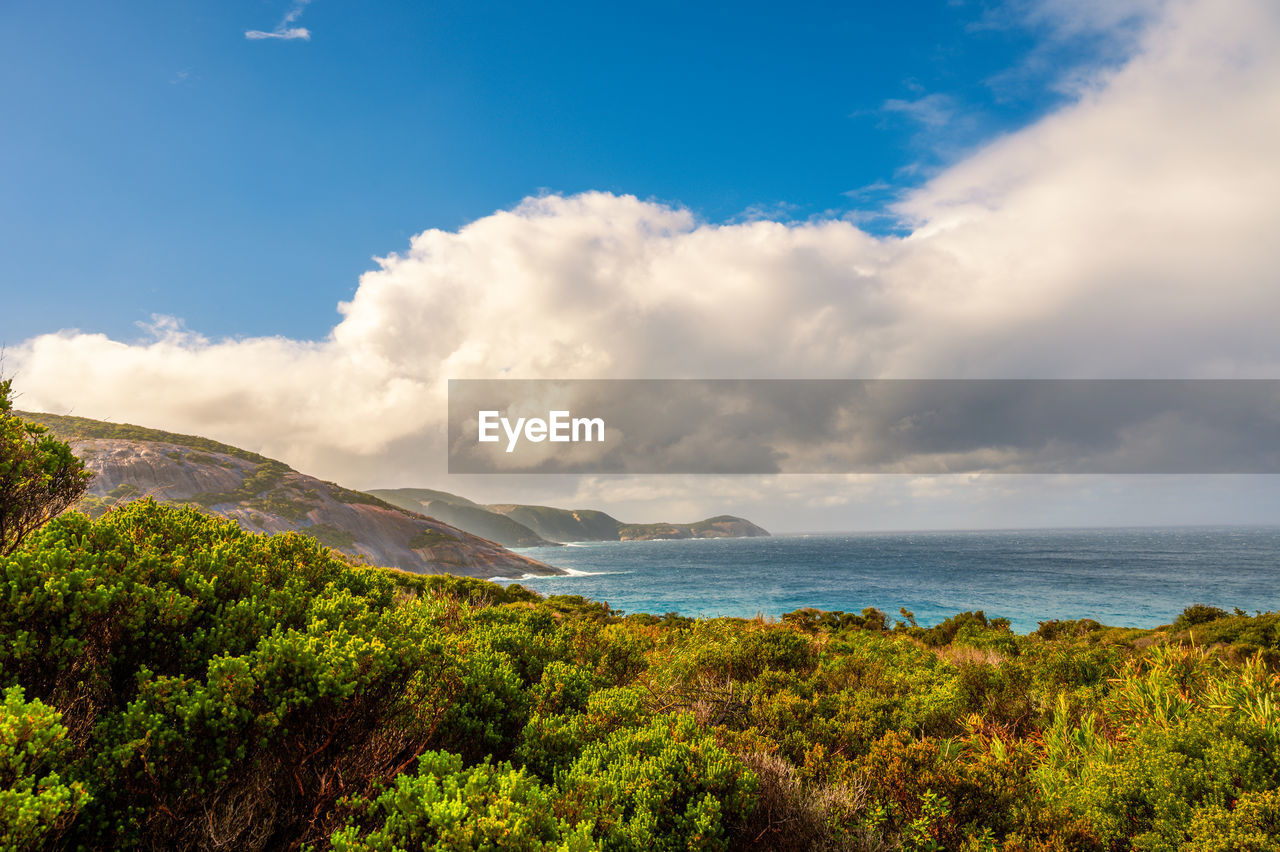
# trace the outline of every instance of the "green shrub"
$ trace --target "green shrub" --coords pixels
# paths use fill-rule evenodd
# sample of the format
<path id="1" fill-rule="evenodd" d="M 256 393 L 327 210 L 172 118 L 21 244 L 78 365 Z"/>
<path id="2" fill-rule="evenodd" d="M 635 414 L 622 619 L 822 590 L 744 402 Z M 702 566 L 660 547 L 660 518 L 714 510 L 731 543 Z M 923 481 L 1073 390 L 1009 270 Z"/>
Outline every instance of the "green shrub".
<path id="1" fill-rule="evenodd" d="M 1277 852 L 1280 848 L 1280 790 L 1247 791 L 1228 806 L 1214 805 L 1197 810 L 1187 830 L 1188 838 L 1179 848 L 1184 852 Z"/>
<path id="2" fill-rule="evenodd" d="M 1200 604 L 1194 604 L 1184 609 L 1172 626 L 1176 629 L 1184 629 L 1211 622 L 1224 618 L 1230 615 L 1224 610 L 1216 607 Z"/>
<path id="3" fill-rule="evenodd" d="M 87 804 L 89 797 L 83 784 L 63 779 L 57 770 L 63 767 L 70 751 L 66 729 L 61 723 L 59 714 L 38 700 L 26 702 L 21 687 L 11 687 L 5 690 L 0 709 L 0 850 L 24 850 L 50 845 L 64 833 L 78 812 Z"/>
<path id="4" fill-rule="evenodd" d="M 942 647 L 960 639 L 968 638 L 970 644 L 981 637 L 1002 634 L 1011 635 L 1009 619 L 998 618 L 989 620 L 982 611 L 959 613 L 930 628 L 919 631 L 920 640 L 932 647 Z"/>
<path id="5" fill-rule="evenodd" d="M 585 852 L 599 848 L 590 837 L 590 825 L 571 827 L 553 814 L 554 794 L 529 775 L 504 763 L 495 766 L 485 762 L 465 769 L 461 756 L 440 752 L 428 752 L 419 759 L 417 772 L 399 774 L 390 788 L 371 799 L 355 799 L 344 804 L 354 812 L 347 825 L 332 834 L 332 848 L 338 852 L 390 852 L 403 849 L 464 850 L 508 850 L 512 852 Z"/>
<path id="6" fill-rule="evenodd" d="M 557 809 L 569 822 L 588 821 L 606 850 L 728 850 L 730 827 L 751 812 L 756 784 L 754 776 L 702 731 L 690 715 L 657 716 L 642 727 L 621 729 L 588 746 L 567 770 L 557 774 L 556 783 L 562 794 Z"/>
<path id="7" fill-rule="evenodd" d="M 395 763 L 397 750 L 429 746 L 460 688 L 454 652 L 431 627 L 439 604 L 435 599 L 396 605 L 396 585 L 387 571 L 349 567 L 307 536 L 251 536 L 230 522 L 146 500 L 112 512 L 92 525 L 82 515 L 63 516 L 35 536 L 31 547 L 5 561 L 0 593 L 11 604 L 0 610 L 0 677 L 61 711 L 68 735 L 82 755 L 64 768 L 92 794 L 70 835 L 91 847 L 145 843 L 248 843 L 257 832 L 295 832 L 299 837 L 347 788 L 347 778 L 359 789 Z"/>
<path id="8" fill-rule="evenodd" d="M 582 712 L 552 713 L 535 713 L 523 729 L 516 755 L 517 761 L 545 780 L 551 781 L 574 762 L 588 745 L 601 741 L 617 730 L 639 725 L 646 716 L 644 704 L 635 690 L 623 688 L 606 688 L 591 693 Z"/>
<path id="9" fill-rule="evenodd" d="M 1082 637 L 1102 629 L 1103 625 L 1091 619 L 1069 620 L 1056 620 L 1038 621 L 1038 629 L 1031 634 L 1041 639 L 1052 641 L 1063 638 Z"/>
<path id="10" fill-rule="evenodd" d="M 143 499 L 91 520 L 78 514 L 60 516 L 0 562 L 0 847 L 108 848 L 585 849 L 1276 849 L 1280 826 L 1280 681 L 1272 669 L 1278 614 L 1191 616 L 1187 630 L 1128 631 L 1087 622 L 1044 622 L 1032 636 L 1015 636 L 1005 620 L 965 612 L 927 629 L 869 610 L 860 615 L 800 610 L 781 625 L 758 620 L 628 616 L 578 596 L 544 598 L 519 586 L 355 566 L 305 535 L 250 535 L 227 521 Z"/>

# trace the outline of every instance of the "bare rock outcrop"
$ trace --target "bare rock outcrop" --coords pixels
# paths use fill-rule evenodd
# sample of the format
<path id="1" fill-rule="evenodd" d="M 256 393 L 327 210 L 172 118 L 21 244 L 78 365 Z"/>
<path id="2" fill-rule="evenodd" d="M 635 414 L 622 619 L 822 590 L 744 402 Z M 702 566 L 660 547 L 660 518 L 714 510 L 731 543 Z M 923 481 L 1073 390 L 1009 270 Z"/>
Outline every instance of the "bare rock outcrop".
<path id="1" fill-rule="evenodd" d="M 472 535 L 436 519 L 392 505 L 376 497 L 302 474 L 275 460 L 206 439 L 71 417 L 24 413 L 23 417 L 43 423 L 71 445 L 95 474 L 81 508 L 93 515 L 120 503 L 147 497 L 166 502 L 198 505 L 213 513 L 234 519 L 248 531 L 267 533 L 296 531 L 311 535 L 326 545 L 371 564 L 394 567 L 418 573 L 452 573 L 484 578 L 563 574 L 561 570 L 510 551 L 494 541 Z"/>

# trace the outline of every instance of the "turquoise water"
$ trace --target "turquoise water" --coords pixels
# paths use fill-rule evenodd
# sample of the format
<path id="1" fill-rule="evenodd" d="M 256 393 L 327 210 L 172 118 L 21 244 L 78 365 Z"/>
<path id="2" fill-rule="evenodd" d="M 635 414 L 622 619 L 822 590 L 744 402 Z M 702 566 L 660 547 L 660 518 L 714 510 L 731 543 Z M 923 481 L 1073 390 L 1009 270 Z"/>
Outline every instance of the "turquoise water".
<path id="1" fill-rule="evenodd" d="M 697 616 L 774 616 L 806 606 L 855 612 L 872 605 L 892 615 L 905 606 L 925 626 L 958 612 L 977 609 L 1011 619 L 1018 632 L 1034 630 L 1039 620 L 1089 617 L 1110 625 L 1152 627 L 1170 622 L 1190 603 L 1266 611 L 1280 607 L 1280 527 L 1228 527 L 991 531 L 839 534 L 740 539 L 583 543 L 564 547 L 523 549 L 524 554 L 575 573 L 568 577 L 522 579 L 526 586 L 545 594 L 579 594 L 628 612 L 679 613 Z"/>

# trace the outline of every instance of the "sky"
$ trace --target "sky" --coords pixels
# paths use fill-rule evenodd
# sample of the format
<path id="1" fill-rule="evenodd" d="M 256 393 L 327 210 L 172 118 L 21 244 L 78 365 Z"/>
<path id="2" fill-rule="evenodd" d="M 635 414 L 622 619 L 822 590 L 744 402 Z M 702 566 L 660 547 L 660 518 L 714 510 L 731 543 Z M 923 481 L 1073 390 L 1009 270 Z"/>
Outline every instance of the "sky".
<path id="1" fill-rule="evenodd" d="M 1274 522 L 1280 494 L 1276 477 L 796 476 L 764 477 L 450 477 L 444 473 L 444 381 L 459 378 L 1280 378 L 1276 233 L 1280 205 L 1280 9 L 1267 0 L 1024 0 L 888 4 L 582 5 L 288 2 L 16 3 L 0 9 L 0 267 L 6 302 L 0 335 L 22 407 L 150 425 L 227 440 L 353 487 L 430 486 L 485 500 L 600 506 L 638 522 L 734 512 L 782 530 Z"/>
<path id="2" fill-rule="evenodd" d="M 945 2 L 837 4 L 521 3 L 161 2 L 116 3 L 8 1 L 0 11 L 0 112 L 3 116 L 0 254 L 16 300 L 0 319 L 0 340 L 12 346 L 38 333 L 72 327 L 132 340 L 153 313 L 179 317 L 208 336 L 322 338 L 334 324 L 336 302 L 349 298 L 373 257 L 404 249 L 411 236 L 428 228 L 454 229 L 537 194 L 603 191 L 678 204 L 715 223 L 782 212 L 788 219 L 871 210 L 970 146 L 1027 122 L 1063 100 L 1056 72 L 1040 68 L 1045 50 L 1064 63 L 1107 52 L 1107 38 L 1094 33 L 1045 48 L 1049 27 L 1016 14 Z M 290 15 L 294 39 L 247 39 L 246 32 L 271 32 Z"/>

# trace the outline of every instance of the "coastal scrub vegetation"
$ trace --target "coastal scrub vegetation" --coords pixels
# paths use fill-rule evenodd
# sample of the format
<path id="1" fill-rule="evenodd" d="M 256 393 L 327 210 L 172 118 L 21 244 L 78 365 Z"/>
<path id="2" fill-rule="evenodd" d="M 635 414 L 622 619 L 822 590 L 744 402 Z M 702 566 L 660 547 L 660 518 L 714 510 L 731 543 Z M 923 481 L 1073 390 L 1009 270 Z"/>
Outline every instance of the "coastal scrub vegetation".
<path id="1" fill-rule="evenodd" d="M 44 426 L 18 417 L 13 411 L 12 380 L 0 378 L 0 556 L 12 553 L 29 534 L 76 502 L 85 492 L 91 475 L 67 444 L 54 438 Z"/>
<path id="2" fill-rule="evenodd" d="M 1278 616 L 1190 607 L 1175 623 L 1156 631 L 1105 627 L 1093 621 L 1047 621 L 1030 635 L 1015 635 L 1006 621 L 971 612 L 922 628 L 909 613 L 797 611 L 779 621 L 626 615 L 600 602 L 459 577 L 418 575 L 352 564 L 307 536 L 258 536 L 196 510 L 140 500 L 92 520 L 76 512 L 57 517 L 0 564 L 0 848 L 686 850 L 762 849 L 903 850 L 1094 849 L 1272 850 L 1280 845 L 1280 722 Z"/>
<path id="3" fill-rule="evenodd" d="M 73 416 L 31 412 L 22 412 L 23 420 L 43 426 L 58 435 L 64 440 L 115 439 L 165 443 L 183 447 L 205 454 L 216 454 L 238 458 L 256 464 L 271 463 L 270 458 L 203 437 L 179 434 L 141 426 L 114 423 Z M 192 461 L 197 460 L 188 455 Z"/>
<path id="4" fill-rule="evenodd" d="M 66 513 L 11 545 L 0 564 L 0 850 L 122 848 L 276 850 L 729 850 L 1186 850 L 1280 850 L 1280 615 L 1191 605 L 1171 625 L 1155 630 L 1111 628 L 1090 620 L 1044 622 L 1030 635 L 1016 635 L 1007 620 L 972 611 L 923 628 L 911 613 L 796 611 L 775 621 L 621 613 L 605 603 L 454 576 L 426 576 L 356 564 L 307 535 L 256 535 L 196 509 L 143 499 L 90 516 Z M 4 408 L 7 458 L 67 460 L 43 432 L 28 430 Z M 38 486 L 15 497 L 50 505 Z"/>

